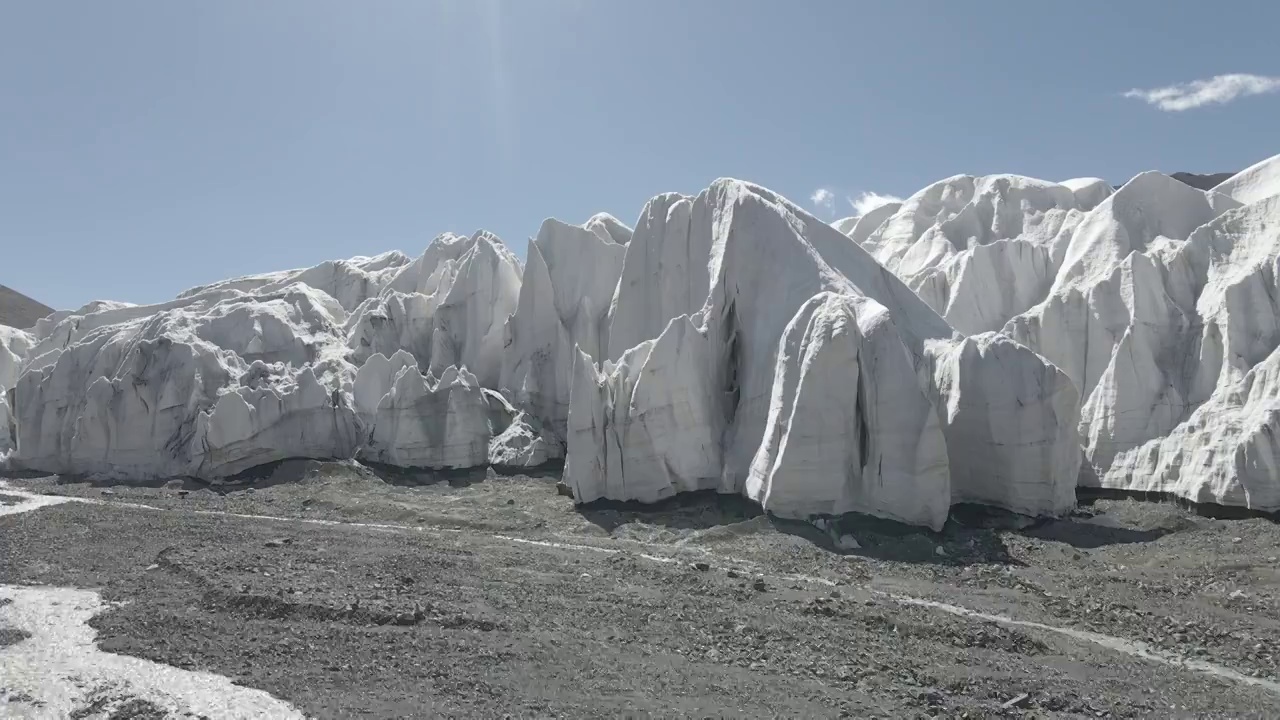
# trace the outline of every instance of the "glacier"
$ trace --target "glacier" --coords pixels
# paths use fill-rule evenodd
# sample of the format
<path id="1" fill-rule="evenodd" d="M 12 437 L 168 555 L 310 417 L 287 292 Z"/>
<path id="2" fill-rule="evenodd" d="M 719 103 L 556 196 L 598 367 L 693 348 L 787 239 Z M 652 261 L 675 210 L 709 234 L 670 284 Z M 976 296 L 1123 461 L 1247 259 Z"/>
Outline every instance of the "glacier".
<path id="1" fill-rule="evenodd" d="M 744 495 L 775 515 L 805 520 L 856 512 L 939 530 L 955 503 L 977 503 L 1029 515 L 1061 516 L 1073 507 L 1079 486 L 1166 493 L 1190 500 L 1268 511 L 1280 510 L 1280 229 L 1280 160 L 1277 155 L 1203 192 L 1157 172 L 1142 173 L 1117 189 L 1097 177 L 1051 182 L 1014 175 L 952 176 L 863 215 L 828 223 L 763 186 L 722 178 L 694 196 L 667 192 L 646 202 L 633 228 L 603 212 L 578 225 L 548 218 L 530 241 L 524 262 L 491 232 L 438 235 L 417 258 L 397 251 L 210 283 L 153 306 L 103 301 L 48 316 L 27 332 L 0 326 L 0 468 L 124 479 L 191 477 L 218 483 L 265 463 L 296 457 L 346 459 L 405 468 L 530 467 L 563 459 L 563 479 L 579 504 L 603 499 L 651 503 L 696 490 Z"/>
<path id="2" fill-rule="evenodd" d="M 1280 154 L 1262 161 L 1230 177 L 1212 189 L 1214 193 L 1228 196 L 1244 204 L 1249 204 L 1267 199 L 1280 193 Z"/>
<path id="3" fill-rule="evenodd" d="M 948 178 L 916 193 L 860 242 L 959 330 L 977 338 L 993 331 L 1042 357 L 1066 374 L 1080 395 L 1081 411 L 1077 432 L 1082 456 L 1078 486 L 1165 494 L 1193 501 L 1272 512 L 1280 509 L 1280 471 L 1271 440 L 1280 412 L 1271 383 L 1272 357 L 1280 343 L 1276 328 L 1277 265 L 1280 257 L 1280 155 L 1252 166 L 1204 192 L 1158 172 L 1141 173 L 1116 190 L 1094 177 L 1056 183 L 1014 176 Z"/>

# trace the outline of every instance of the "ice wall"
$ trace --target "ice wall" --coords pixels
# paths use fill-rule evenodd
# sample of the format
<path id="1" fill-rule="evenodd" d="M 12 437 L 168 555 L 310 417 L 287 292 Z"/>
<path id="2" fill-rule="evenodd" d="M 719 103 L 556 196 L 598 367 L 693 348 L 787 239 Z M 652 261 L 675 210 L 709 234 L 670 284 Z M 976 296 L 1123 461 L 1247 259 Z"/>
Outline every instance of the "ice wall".
<path id="1" fill-rule="evenodd" d="M 1077 484 L 1170 492 L 1191 499 L 1268 510 L 1280 509 L 1280 466 L 1273 440 L 1279 408 L 1280 189 L 1273 157 L 1205 193 L 1154 172 L 1141 174 L 1118 190 L 1093 177 L 1054 183 L 1016 176 L 956 176 L 833 227 L 764 187 L 723 178 L 695 196 L 663 193 L 646 203 L 633 230 L 605 213 L 578 226 L 547 219 L 529 245 L 524 264 L 492 234 L 440 235 L 416 259 L 397 252 L 206 284 L 156 306 L 98 302 L 44 319 L 29 333 L 0 327 L 0 453 L 11 468 L 135 478 L 190 476 L 216 480 L 286 457 L 349 458 L 404 467 L 530 466 L 561 458 L 575 498 L 654 501 L 697 489 L 744 494 L 782 517 L 808 518 L 855 511 L 939 529 L 956 501 L 983 503 L 1027 514 L 1058 515 L 1072 507 Z"/>

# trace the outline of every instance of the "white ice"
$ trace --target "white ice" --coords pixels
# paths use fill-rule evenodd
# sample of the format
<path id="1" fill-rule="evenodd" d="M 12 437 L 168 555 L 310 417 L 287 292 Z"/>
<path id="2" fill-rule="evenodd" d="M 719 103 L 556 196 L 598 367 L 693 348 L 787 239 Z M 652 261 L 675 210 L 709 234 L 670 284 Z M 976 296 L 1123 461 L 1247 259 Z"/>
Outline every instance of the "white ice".
<path id="1" fill-rule="evenodd" d="M 1276 155 L 1249 167 L 1224 181 L 1213 189 L 1213 192 L 1229 196 L 1243 204 L 1251 204 L 1280 194 L 1280 155 Z"/>
<path id="2" fill-rule="evenodd" d="M 1278 406 L 1272 396 L 1273 353 L 1279 343 L 1276 270 L 1280 260 L 1280 156 L 1255 165 L 1206 193 L 1157 172 L 1141 173 L 1116 191 L 1092 177 L 1060 183 L 1074 194 L 1076 208 L 1050 189 L 1056 209 L 1024 194 L 1048 184 L 1016 178 L 1006 187 L 983 178 L 988 191 L 970 193 L 968 178 L 951 178 L 917 193 L 864 244 L 877 249 L 880 257 L 961 331 L 974 334 L 993 329 L 1048 359 L 1068 376 L 1080 395 L 1081 417 L 1077 432 L 1084 460 L 1078 484 L 1128 490 L 1165 492 L 1192 500 L 1270 511 L 1280 509 L 1280 464 L 1270 439 Z M 1015 203 L 1013 189 L 1021 187 L 1024 197 Z"/>
<path id="3" fill-rule="evenodd" d="M 1076 484 L 1169 492 L 1188 498 L 1261 509 L 1280 509 L 1280 459 L 1272 441 L 1279 383 L 1280 159 L 1277 155 L 1204 193 L 1158 173 L 1142 173 L 1117 191 L 1098 177 L 1051 182 L 1013 175 L 956 176 L 933 183 L 905 200 L 829 225 L 766 188 L 726 178 L 696 196 L 667 193 L 649 200 L 632 229 L 606 213 L 575 226 L 549 218 L 530 243 L 525 264 L 490 232 L 439 236 L 416 258 L 394 252 L 206 284 L 158 305 L 97 302 L 45 318 L 29 334 L 0 327 L 0 455 L 9 468 L 136 478 L 192 476 L 216 480 L 287 457 L 353 459 L 409 467 L 532 466 L 561 458 L 576 499 L 658 500 L 696 489 L 745 494 L 779 515 L 802 518 L 856 511 L 939 528 L 953 502 L 983 503 L 1029 514 L 1057 515 L 1071 508 Z"/>

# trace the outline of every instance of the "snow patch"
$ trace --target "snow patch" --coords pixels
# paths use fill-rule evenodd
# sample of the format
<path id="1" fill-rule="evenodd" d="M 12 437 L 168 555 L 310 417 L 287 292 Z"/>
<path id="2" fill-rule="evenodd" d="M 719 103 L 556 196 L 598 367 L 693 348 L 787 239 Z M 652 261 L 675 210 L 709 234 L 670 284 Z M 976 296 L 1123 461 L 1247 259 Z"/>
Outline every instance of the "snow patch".
<path id="1" fill-rule="evenodd" d="M 260 718 L 304 718 L 302 711 L 262 691 L 235 685 L 229 678 L 211 673 L 190 671 L 132 657 L 103 652 L 95 646 L 96 631 L 87 624 L 92 617 L 110 608 L 96 592 L 65 588 L 0 585 L 0 623 L 29 635 L 15 644 L 0 648 L 0 664 L 4 696 L 0 700 L 23 716 L 68 717 L 91 705 L 105 716 L 130 701 L 144 701 L 174 717 L 187 713 L 212 717 Z"/>

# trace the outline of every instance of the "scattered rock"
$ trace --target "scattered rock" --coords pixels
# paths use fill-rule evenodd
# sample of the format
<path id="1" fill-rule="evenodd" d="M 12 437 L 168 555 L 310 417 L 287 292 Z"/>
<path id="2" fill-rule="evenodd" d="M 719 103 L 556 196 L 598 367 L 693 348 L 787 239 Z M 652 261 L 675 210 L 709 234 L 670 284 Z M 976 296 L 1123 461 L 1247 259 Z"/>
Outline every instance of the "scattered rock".
<path id="1" fill-rule="evenodd" d="M 936 690 L 921 691 L 917 696 L 917 699 L 931 706 L 940 706 L 945 704 L 945 698 L 943 694 Z"/>
<path id="2" fill-rule="evenodd" d="M 270 548 L 282 547 L 293 542 L 292 538 L 276 538 L 268 540 L 263 545 Z"/>
<path id="3" fill-rule="evenodd" d="M 727 577 L 730 578 L 735 579 L 740 577 L 740 575 L 737 571 L 733 569 L 729 569 L 726 573 Z"/>
<path id="4" fill-rule="evenodd" d="M 508 499 L 506 502 L 507 505 L 514 505 L 515 503 L 514 499 Z"/>
<path id="5" fill-rule="evenodd" d="M 557 482 L 555 488 L 558 495 L 572 498 L 573 494 L 572 490 L 565 482 Z"/>
<path id="6" fill-rule="evenodd" d="M 697 570 L 702 571 L 707 571 L 711 568 L 708 562 L 702 561 L 698 561 L 693 563 L 692 562 L 692 567 Z"/>
<path id="7" fill-rule="evenodd" d="M 1030 697 L 1029 693 L 1022 693 L 1005 702 L 1000 706 L 1004 709 L 1010 709 L 1025 706 Z"/>
<path id="8" fill-rule="evenodd" d="M 948 554 L 944 546 L 940 545 L 936 547 L 934 552 L 936 556 L 942 557 L 946 557 Z"/>
<path id="9" fill-rule="evenodd" d="M 1238 544 L 1242 542 L 1244 538 L 1240 537 L 1233 537 L 1231 541 L 1234 544 Z"/>
<path id="10" fill-rule="evenodd" d="M 768 588 L 766 581 L 762 578 L 757 578 L 754 582 L 752 586 L 755 590 L 762 592 L 766 591 Z"/>
<path id="11" fill-rule="evenodd" d="M 101 494 L 105 496 L 113 496 L 116 494 L 114 490 L 105 488 L 101 490 Z"/>

